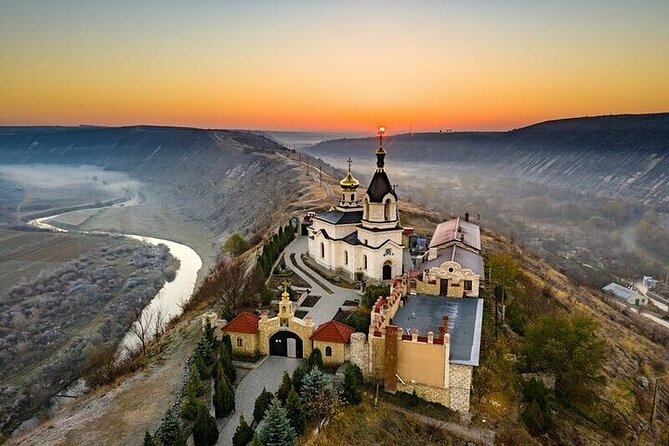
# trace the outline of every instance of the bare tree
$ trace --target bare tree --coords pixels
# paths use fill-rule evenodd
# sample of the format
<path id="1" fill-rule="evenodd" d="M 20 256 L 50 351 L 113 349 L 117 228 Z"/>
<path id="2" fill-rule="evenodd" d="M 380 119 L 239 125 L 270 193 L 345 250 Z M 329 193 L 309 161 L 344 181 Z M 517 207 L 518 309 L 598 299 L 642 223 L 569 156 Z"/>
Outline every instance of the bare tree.
<path id="1" fill-rule="evenodd" d="M 149 338 L 152 333 L 153 322 L 155 313 L 153 310 L 147 311 L 138 310 L 136 313 L 136 321 L 131 325 L 130 330 L 133 333 L 139 338 L 142 349 L 142 354 L 146 354 L 146 348 Z"/>
<path id="2" fill-rule="evenodd" d="M 221 262 L 217 267 L 215 271 L 217 293 L 235 314 L 242 307 L 252 302 L 254 295 L 258 289 L 259 283 L 255 268 L 250 268 L 245 260 L 238 258 L 232 258 Z"/>
<path id="3" fill-rule="evenodd" d="M 154 339 L 159 340 L 163 334 L 165 330 L 166 320 L 167 319 L 161 308 L 155 310 L 153 319 L 154 319 L 153 323 L 154 327 Z"/>

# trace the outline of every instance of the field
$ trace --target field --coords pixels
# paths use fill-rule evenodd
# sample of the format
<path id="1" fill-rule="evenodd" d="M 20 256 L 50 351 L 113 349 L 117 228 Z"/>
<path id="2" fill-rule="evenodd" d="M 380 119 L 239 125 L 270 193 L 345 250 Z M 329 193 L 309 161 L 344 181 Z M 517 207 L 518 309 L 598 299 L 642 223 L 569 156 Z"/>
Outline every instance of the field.
<path id="1" fill-rule="evenodd" d="M 99 350 L 114 346 L 126 332 L 139 311 L 150 301 L 165 281 L 167 269 L 175 267 L 166 247 L 149 245 L 119 237 L 39 233 L 12 233 L 4 230 L 0 244 L 6 259 L 1 265 L 4 289 L 0 296 L 0 411 L 9 415 L 1 420 L 0 432 L 8 433 L 56 393 L 66 387 L 86 371 L 87 363 Z M 17 264 L 26 266 L 21 272 L 11 272 Z"/>
<path id="2" fill-rule="evenodd" d="M 20 282 L 29 280 L 37 276 L 40 272 L 50 270 L 62 265 L 90 250 L 96 250 L 109 243 L 107 238 L 70 234 L 39 232 L 25 232 L 0 229 L 0 296 Z"/>

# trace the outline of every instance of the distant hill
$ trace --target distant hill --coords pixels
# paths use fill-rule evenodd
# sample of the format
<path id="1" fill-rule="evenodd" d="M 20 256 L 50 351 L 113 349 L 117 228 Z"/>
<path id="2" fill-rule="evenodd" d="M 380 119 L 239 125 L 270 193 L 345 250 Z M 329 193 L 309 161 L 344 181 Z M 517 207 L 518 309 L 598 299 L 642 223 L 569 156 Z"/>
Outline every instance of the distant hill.
<path id="1" fill-rule="evenodd" d="M 31 164 L 96 165 L 111 170 L 125 172 L 163 191 L 171 205 L 165 212 L 179 212 L 189 219 L 200 221 L 217 234 L 238 229 L 252 230 L 269 224 L 270 212 L 261 212 L 268 203 L 281 204 L 297 190 L 297 180 L 291 171 L 294 167 L 277 159 L 288 150 L 280 144 L 260 134 L 254 132 L 147 126 L 117 127 L 83 127 L 0 127 L 0 164 Z M 244 200 L 239 199 L 242 190 Z"/>
<path id="2" fill-rule="evenodd" d="M 545 122 L 506 132 L 460 132 L 401 134 L 387 137 L 388 161 L 442 163 L 454 165 L 472 165 L 491 168 L 500 173 L 569 190 L 583 190 L 603 195 L 641 200 L 650 205 L 669 206 L 669 112 L 656 114 L 602 116 L 565 119 Z M 368 157 L 370 149 L 375 143 L 372 138 L 344 139 L 323 142 L 303 150 L 315 156 L 340 157 Z"/>

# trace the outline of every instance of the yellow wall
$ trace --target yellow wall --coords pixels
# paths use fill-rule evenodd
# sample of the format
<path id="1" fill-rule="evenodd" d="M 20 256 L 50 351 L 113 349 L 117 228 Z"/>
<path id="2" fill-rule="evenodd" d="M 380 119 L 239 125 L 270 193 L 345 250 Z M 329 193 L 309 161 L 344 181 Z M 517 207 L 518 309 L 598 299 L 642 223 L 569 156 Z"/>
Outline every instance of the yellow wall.
<path id="1" fill-rule="evenodd" d="M 445 357 L 446 350 L 443 345 L 400 340 L 398 348 L 398 375 L 407 383 L 413 380 L 424 385 L 438 387 L 444 387 L 445 383 L 445 367 L 448 367 L 448 361 Z"/>
<path id="2" fill-rule="evenodd" d="M 258 352 L 258 340 L 257 334 L 240 333 L 228 332 L 230 336 L 232 345 L 233 354 L 243 356 L 255 356 Z M 241 338 L 242 342 L 242 346 L 240 348 L 238 345 L 238 338 Z"/>
<path id="3" fill-rule="evenodd" d="M 348 355 L 347 349 L 347 344 L 336 343 L 319 341 L 313 341 L 313 348 L 319 348 L 322 354 L 323 362 L 326 364 L 332 364 L 330 365 L 340 364 L 344 363 L 347 359 Z M 332 356 L 330 357 L 326 356 L 326 347 L 332 347 Z"/>

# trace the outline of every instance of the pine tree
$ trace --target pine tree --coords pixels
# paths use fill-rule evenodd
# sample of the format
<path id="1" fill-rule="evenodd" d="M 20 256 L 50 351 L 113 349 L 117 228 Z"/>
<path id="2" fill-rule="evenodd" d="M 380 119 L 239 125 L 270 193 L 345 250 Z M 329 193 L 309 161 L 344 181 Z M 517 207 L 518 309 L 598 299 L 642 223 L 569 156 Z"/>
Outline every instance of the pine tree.
<path id="1" fill-rule="evenodd" d="M 192 391 L 195 396 L 203 396 L 205 392 L 205 388 L 204 384 L 201 379 L 200 373 L 196 365 L 192 364 L 190 369 L 188 379 L 186 386 L 186 391 L 187 393 Z"/>
<path id="2" fill-rule="evenodd" d="M 304 432 L 306 424 L 306 416 L 305 416 L 302 403 L 297 393 L 294 389 L 291 389 L 287 397 L 285 405 L 288 417 L 297 434 L 300 435 Z"/>
<path id="3" fill-rule="evenodd" d="M 331 414 L 336 408 L 338 401 L 337 397 L 328 386 L 329 383 L 327 377 L 318 368 L 312 368 L 303 378 L 300 393 L 302 400 L 305 413 L 312 419 L 321 419 Z"/>
<path id="4" fill-rule="evenodd" d="M 362 381 L 362 372 L 358 366 L 350 363 L 349 362 L 345 368 L 343 386 L 343 398 L 350 404 L 359 404 L 362 400 L 362 392 L 360 388 Z"/>
<path id="5" fill-rule="evenodd" d="M 234 383 L 236 378 L 236 370 L 233 364 L 231 355 L 223 343 L 222 342 L 219 351 L 219 362 L 223 372 L 231 383 Z"/>
<path id="6" fill-rule="evenodd" d="M 226 416 L 232 412 L 235 408 L 234 394 L 225 374 L 220 371 L 220 368 L 215 382 L 215 389 L 213 399 L 213 401 L 216 417 L 221 418 Z"/>
<path id="7" fill-rule="evenodd" d="M 192 361 L 192 367 L 195 367 L 198 371 L 201 379 L 206 379 L 210 378 L 209 372 L 201 355 L 196 351 L 193 356 Z"/>
<path id="8" fill-rule="evenodd" d="M 157 446 L 156 442 L 152 435 L 147 430 L 145 433 L 144 439 L 143 442 L 143 446 Z"/>
<path id="9" fill-rule="evenodd" d="M 302 384 L 303 379 L 307 372 L 307 367 L 305 362 L 304 362 L 295 369 L 293 373 L 292 380 L 293 386 L 298 393 L 300 392 Z"/>
<path id="10" fill-rule="evenodd" d="M 273 397 L 272 393 L 268 392 L 265 387 L 256 400 L 254 405 L 254 409 L 253 413 L 254 421 L 259 422 L 263 419 L 267 410 L 271 404 Z"/>
<path id="11" fill-rule="evenodd" d="M 232 355 L 232 344 L 230 334 L 226 333 L 222 336 L 221 341 L 221 343 L 226 349 L 229 354 Z"/>
<path id="12" fill-rule="evenodd" d="M 158 431 L 157 436 L 165 446 L 179 446 L 185 444 L 185 436 L 180 422 L 174 411 L 170 407 L 167 411 L 161 422 L 160 427 Z"/>
<path id="13" fill-rule="evenodd" d="M 181 406 L 181 415 L 184 419 L 191 420 L 191 421 L 195 420 L 198 414 L 198 409 L 201 404 L 192 390 L 187 390 L 186 394 Z"/>
<path id="14" fill-rule="evenodd" d="M 214 417 L 212 417 L 206 407 L 200 403 L 198 406 L 197 415 L 193 427 L 193 438 L 195 446 L 211 446 L 215 445 L 219 437 L 219 433 L 216 421 Z"/>
<path id="15" fill-rule="evenodd" d="M 246 446 L 249 442 L 253 436 L 253 430 L 244 419 L 243 415 L 241 414 L 239 424 L 237 428 L 233 437 L 233 446 Z"/>
<path id="16" fill-rule="evenodd" d="M 309 370 L 315 367 L 319 369 L 323 369 L 323 363 L 322 354 L 319 348 L 314 348 L 307 359 L 307 369 Z"/>
<path id="17" fill-rule="evenodd" d="M 296 435 L 295 431 L 291 425 L 287 415 L 286 409 L 282 407 L 278 399 L 274 399 L 268 409 L 262 425 L 259 431 L 258 435 L 263 445 L 282 446 L 290 446 L 294 445 L 296 439 Z"/>
<path id="18" fill-rule="evenodd" d="M 289 392 L 293 389 L 292 381 L 288 373 L 284 371 L 282 382 L 277 392 L 277 397 L 283 404 L 287 399 Z"/>

